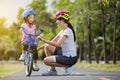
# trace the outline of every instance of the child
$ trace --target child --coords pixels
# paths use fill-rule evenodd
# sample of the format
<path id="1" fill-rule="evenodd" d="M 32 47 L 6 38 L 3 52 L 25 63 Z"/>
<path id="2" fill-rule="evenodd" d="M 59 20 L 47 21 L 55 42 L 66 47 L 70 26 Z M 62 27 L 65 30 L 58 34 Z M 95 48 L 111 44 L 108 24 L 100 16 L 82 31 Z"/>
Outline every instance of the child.
<path id="1" fill-rule="evenodd" d="M 24 20 L 24 24 L 23 22 L 22 27 L 24 27 L 24 28 L 28 34 L 35 34 L 36 30 L 36 26 L 34 24 L 34 20 L 35 12 L 32 10 L 25 10 L 22 14 L 22 19 Z M 22 37 L 21 41 L 23 45 L 23 49 L 22 54 L 19 59 L 21 61 L 25 60 L 24 59 L 25 53 L 27 51 L 28 47 L 27 43 L 26 45 L 27 37 L 27 36 L 24 32 L 23 30 L 22 33 Z M 37 70 L 38 72 L 39 68 L 37 64 L 38 54 L 37 50 L 37 46 L 31 46 L 31 49 L 35 51 L 34 58 L 34 62 L 33 67 L 36 72 Z M 33 37 L 34 41 L 36 41 L 36 39 L 37 38 Z"/>

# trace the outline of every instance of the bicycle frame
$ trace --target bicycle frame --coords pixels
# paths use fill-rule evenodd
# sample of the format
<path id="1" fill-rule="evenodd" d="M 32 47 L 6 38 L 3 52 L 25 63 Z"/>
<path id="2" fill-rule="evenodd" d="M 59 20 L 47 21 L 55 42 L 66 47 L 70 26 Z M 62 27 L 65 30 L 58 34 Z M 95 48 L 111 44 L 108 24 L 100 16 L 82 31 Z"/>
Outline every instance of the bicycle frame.
<path id="1" fill-rule="evenodd" d="M 28 44 L 27 42 L 28 48 L 28 49 L 26 53 L 25 52 L 25 57 L 26 62 L 24 63 L 29 64 L 29 62 L 26 58 L 27 58 L 26 55 L 27 57 L 29 53 L 33 53 L 32 52 L 30 49 L 31 46 L 37 46 L 39 41 L 39 39 L 36 40 L 36 44 L 34 44 L 32 37 L 32 36 L 37 37 L 39 34 L 40 33 L 44 30 L 39 30 L 34 34 L 28 34 L 24 27 L 21 27 L 24 33 L 28 36 L 29 40 Z"/>
<path id="2" fill-rule="evenodd" d="M 29 42 L 27 42 L 28 48 L 28 49 L 25 54 L 24 63 L 24 64 L 26 67 L 26 75 L 29 76 L 30 76 L 33 68 L 33 51 L 31 50 L 31 46 L 37 46 L 40 39 L 37 39 L 36 41 L 36 45 L 34 42 L 32 38 L 32 36 L 38 37 L 36 36 L 40 35 L 38 34 L 42 32 L 42 30 L 38 30 L 35 34 L 28 34 L 25 29 L 26 28 L 22 27 L 23 32 L 28 36 Z"/>
<path id="3" fill-rule="evenodd" d="M 26 63 L 23 64 L 27 65 L 29 64 L 28 54 L 29 55 L 31 53 L 33 53 L 30 49 L 31 46 L 28 46 L 28 49 L 26 53 L 25 52 L 25 56 L 24 60 L 25 58 L 24 62 Z"/>

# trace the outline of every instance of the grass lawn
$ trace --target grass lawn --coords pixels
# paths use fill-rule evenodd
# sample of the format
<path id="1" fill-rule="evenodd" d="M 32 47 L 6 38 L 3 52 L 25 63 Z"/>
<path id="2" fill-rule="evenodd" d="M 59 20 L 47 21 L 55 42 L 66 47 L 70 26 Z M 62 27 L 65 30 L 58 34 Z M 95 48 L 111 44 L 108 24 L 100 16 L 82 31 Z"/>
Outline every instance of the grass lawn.
<path id="1" fill-rule="evenodd" d="M 11 75 L 24 69 L 24 65 L 22 63 L 18 64 L 20 63 L 3 63 L 5 64 L 0 64 L 0 77 L 5 77 Z"/>
<path id="2" fill-rule="evenodd" d="M 77 67 L 88 68 L 96 69 L 101 70 L 109 71 L 120 72 L 120 63 L 114 64 L 100 64 L 94 63 L 90 64 L 85 62 L 77 62 L 76 65 Z"/>

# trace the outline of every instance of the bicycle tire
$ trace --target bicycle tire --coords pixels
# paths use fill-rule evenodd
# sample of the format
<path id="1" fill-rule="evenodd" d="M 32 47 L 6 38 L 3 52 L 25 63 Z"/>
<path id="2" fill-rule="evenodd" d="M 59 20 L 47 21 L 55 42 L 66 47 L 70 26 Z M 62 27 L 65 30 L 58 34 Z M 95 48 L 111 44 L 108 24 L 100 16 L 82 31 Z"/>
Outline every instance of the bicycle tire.
<path id="1" fill-rule="evenodd" d="M 26 76 L 30 76 L 32 72 L 33 68 L 33 55 L 34 54 L 30 53 L 29 52 L 28 57 L 29 62 L 26 64 L 25 62 L 25 70 Z"/>

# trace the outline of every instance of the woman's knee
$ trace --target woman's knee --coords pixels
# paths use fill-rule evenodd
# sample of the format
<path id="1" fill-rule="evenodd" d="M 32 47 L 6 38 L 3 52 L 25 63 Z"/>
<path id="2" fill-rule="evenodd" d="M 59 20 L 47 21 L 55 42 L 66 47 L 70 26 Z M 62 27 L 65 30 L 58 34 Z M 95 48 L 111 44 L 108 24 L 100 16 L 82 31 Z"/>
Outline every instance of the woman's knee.
<path id="1" fill-rule="evenodd" d="M 55 50 L 55 47 L 47 44 L 44 46 L 44 50 L 51 54 L 53 54 Z"/>
<path id="2" fill-rule="evenodd" d="M 44 58 L 44 62 L 47 66 L 48 65 L 53 62 L 51 57 L 46 57 Z"/>
<path id="3" fill-rule="evenodd" d="M 48 49 L 48 45 L 45 45 L 44 48 L 44 50 L 47 50 Z"/>
<path id="4" fill-rule="evenodd" d="M 49 50 L 50 46 L 46 44 L 44 47 L 44 50 L 48 52 L 50 52 L 50 48 Z"/>
<path id="5" fill-rule="evenodd" d="M 48 63 L 47 58 L 46 60 L 46 56 L 43 61 L 44 61 L 45 64 Z"/>

